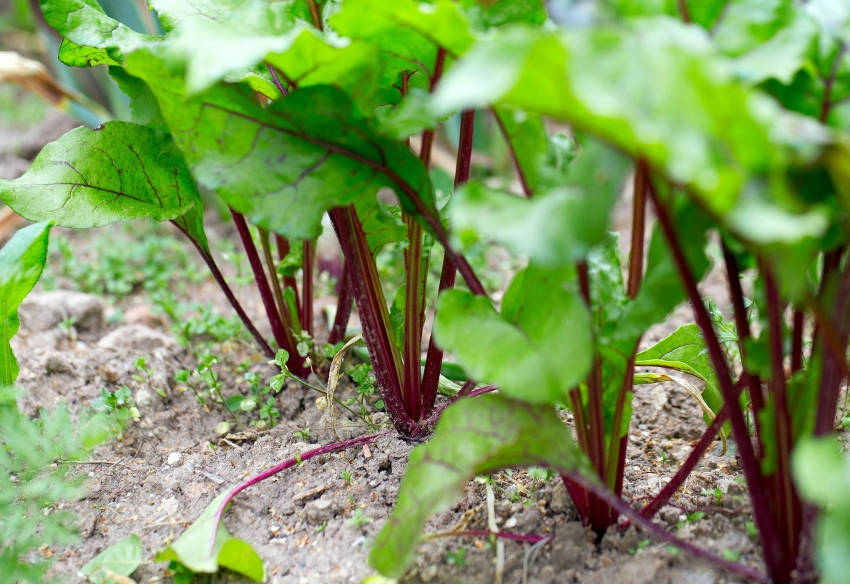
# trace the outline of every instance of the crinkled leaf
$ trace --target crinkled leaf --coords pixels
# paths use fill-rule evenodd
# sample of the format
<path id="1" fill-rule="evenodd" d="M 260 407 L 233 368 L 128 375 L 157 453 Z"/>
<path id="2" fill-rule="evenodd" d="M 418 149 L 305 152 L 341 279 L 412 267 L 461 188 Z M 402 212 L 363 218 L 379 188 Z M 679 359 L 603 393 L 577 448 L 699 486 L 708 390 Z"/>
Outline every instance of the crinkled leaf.
<path id="1" fill-rule="evenodd" d="M 309 27 L 297 36 L 286 51 L 267 55 L 266 60 L 284 76 L 280 81 L 287 86 L 287 79 L 296 83 L 300 89 L 313 85 L 333 85 L 344 91 L 363 112 L 370 113 L 381 100 L 375 96 L 380 80 L 378 48 L 372 43 L 356 40 L 342 40 Z"/>
<path id="2" fill-rule="evenodd" d="M 104 49 L 79 45 L 64 37 L 60 45 L 58 56 L 59 60 L 66 65 L 77 67 L 91 67 L 101 65 L 116 65 L 119 63 L 109 56 L 108 51 Z"/>
<path id="3" fill-rule="evenodd" d="M 660 367 L 685 372 L 705 382 L 703 397 L 715 414 L 723 403 L 719 392 L 717 378 L 708 355 L 704 340 L 696 324 L 688 324 L 680 327 L 675 331 L 651 347 L 637 354 L 634 364 L 639 367 Z"/>
<path id="4" fill-rule="evenodd" d="M 222 493 L 209 504 L 199 518 L 179 537 L 170 545 L 156 554 L 155 561 L 177 561 L 194 572 L 205 573 L 216 573 L 222 567 L 243 575 L 255 581 L 262 582 L 266 578 L 262 560 L 250 545 L 242 540 L 232 537 L 224 525 L 216 520 L 217 508 L 228 493 Z M 217 524 L 218 528 L 213 539 L 213 530 Z"/>
<path id="5" fill-rule="evenodd" d="M 565 400 L 567 390 L 584 377 L 590 366 L 592 347 L 588 312 L 575 284 L 573 272 L 566 270 L 550 270 L 532 266 L 518 273 L 505 294 L 501 315 L 496 312 L 488 299 L 458 290 L 445 291 L 439 299 L 435 327 L 435 339 L 443 349 L 454 354 L 471 378 L 496 384 L 505 395 L 534 403 L 552 403 Z"/>
<path id="6" fill-rule="evenodd" d="M 432 3 L 421 3 L 415 0 L 397 0 L 390 2 L 382 0 L 345 0 L 339 12 L 331 17 L 330 24 L 340 34 L 349 38 L 368 42 L 379 49 L 380 67 L 380 87 L 384 89 L 379 95 L 382 103 L 396 103 L 402 98 L 400 76 L 404 72 L 413 76 L 408 79 L 409 86 L 427 89 L 434 72 L 438 47 L 445 48 L 449 56 L 462 54 L 474 41 L 467 20 L 456 3 L 448 0 L 438 0 Z"/>
<path id="7" fill-rule="evenodd" d="M 38 223 L 19 230 L 0 250 L 0 387 L 11 386 L 17 377 L 18 371 L 17 361 L 10 346 L 10 341 L 20 327 L 17 311 L 20 304 L 38 281 L 42 272 L 46 258 L 50 223 Z"/>
<path id="8" fill-rule="evenodd" d="M 137 124 L 155 128 L 167 132 L 167 125 L 164 120 L 155 97 L 144 81 L 127 73 L 122 67 L 109 67 L 109 74 L 118 85 L 121 90 L 129 99 L 129 105 L 131 116 L 131 121 Z"/>
<path id="9" fill-rule="evenodd" d="M 464 485 L 477 474 L 488 473 L 504 467 L 540 465 L 585 472 L 587 465 L 569 430 L 550 406 L 536 406 L 497 395 L 488 395 L 470 400 L 464 398 L 446 409 L 431 440 L 412 451 L 393 512 L 376 538 L 370 557 L 370 564 L 384 576 L 400 578 L 413 559 L 420 533 L 426 520 L 431 514 L 446 508 L 462 495 Z"/>
<path id="10" fill-rule="evenodd" d="M 434 209 L 431 185 L 426 169 L 405 144 L 378 137 L 373 130 L 371 122 L 357 115 L 348 97 L 337 88 L 326 86 L 313 86 L 293 92 L 286 98 L 265 108 L 258 106 L 251 92 L 243 86 L 218 85 L 203 93 L 188 98 L 180 92 L 180 80 L 168 74 L 153 55 L 139 52 L 128 57 L 126 66 L 130 73 L 145 79 L 157 97 L 163 114 L 194 175 L 202 185 L 217 192 L 233 207 L 264 228 L 297 239 L 313 239 L 321 233 L 321 216 L 330 208 L 352 203 L 360 197 L 373 197 L 380 187 L 393 187 L 406 211 L 417 213 L 410 196 L 418 197 L 428 209 Z"/>
<path id="11" fill-rule="evenodd" d="M 46 21 L 66 38 L 77 45 L 99 49 L 106 49 L 111 58 L 116 58 L 155 41 L 157 37 L 136 32 L 124 24 L 106 15 L 97 0 L 41 0 L 41 7 Z"/>
<path id="12" fill-rule="evenodd" d="M 24 175 L 12 181 L 0 181 L 0 198 L 19 214 L 31 220 L 50 220 L 64 227 L 89 228 L 113 222 L 142 218 L 158 220 L 177 220 L 201 245 L 207 245 L 201 226 L 200 199 L 196 185 L 180 152 L 169 135 L 154 129 L 126 122 L 109 122 L 97 129 L 77 128 L 45 146 Z"/>
<path id="13" fill-rule="evenodd" d="M 816 27 L 810 19 L 802 17 L 793 21 L 790 26 L 780 30 L 765 42 L 757 44 L 753 49 L 737 57 L 733 63 L 733 70 L 745 81 L 756 83 L 772 78 L 786 84 L 791 83 L 794 76 L 805 64 L 816 34 Z"/>
<path id="14" fill-rule="evenodd" d="M 139 537 L 133 534 L 111 545 L 82 567 L 81 572 L 91 582 L 95 584 L 115 584 L 121 581 L 119 578 L 129 576 L 142 563 L 143 549 Z M 124 578 L 125 582 L 133 582 L 128 578 Z"/>
<path id="15" fill-rule="evenodd" d="M 516 23 L 525 23 L 535 25 L 541 25 L 548 19 L 544 0 L 496 0 L 489 2 L 480 2 L 476 0 L 466 0 L 464 3 L 467 16 L 479 26 L 483 28 L 491 28 Z"/>
<path id="16" fill-rule="evenodd" d="M 730 3 L 714 32 L 714 42 L 726 53 L 732 55 L 741 55 L 768 41 L 785 25 L 789 22 L 793 15 L 793 0 L 738 0 Z"/>
<path id="17" fill-rule="evenodd" d="M 286 51 L 296 38 L 309 25 L 297 21 L 290 12 L 286 2 L 268 2 L 264 0 L 230 0 L 223 2 L 172 0 L 156 0 L 153 5 L 164 18 L 171 30 L 167 37 L 167 47 L 162 53 L 170 61 L 186 66 L 186 88 L 189 93 L 203 91 L 229 74 L 250 69 L 262 62 L 268 53 Z"/>
<path id="18" fill-rule="evenodd" d="M 454 237 L 464 246 L 483 239 L 502 243 L 515 252 L 528 255 L 531 260 L 541 265 L 553 267 L 564 266 L 582 260 L 591 248 L 603 240 L 608 228 L 610 210 L 621 190 L 624 179 L 631 165 L 623 156 L 594 142 L 589 142 L 570 169 L 569 174 L 562 182 L 564 187 L 527 199 L 488 189 L 477 183 L 470 184 L 454 195 L 449 208 L 449 217 Z"/>

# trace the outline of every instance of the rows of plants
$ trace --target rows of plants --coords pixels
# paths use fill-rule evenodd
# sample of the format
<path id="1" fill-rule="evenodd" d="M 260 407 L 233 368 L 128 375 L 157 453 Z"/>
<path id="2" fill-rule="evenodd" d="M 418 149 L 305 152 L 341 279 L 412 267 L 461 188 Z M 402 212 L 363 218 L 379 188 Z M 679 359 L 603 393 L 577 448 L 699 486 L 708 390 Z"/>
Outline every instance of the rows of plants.
<path id="1" fill-rule="evenodd" d="M 130 101 L 130 118 L 72 131 L 44 148 L 23 177 L 0 183 L 0 199 L 20 215 L 39 224 L 22 230 L 3 250 L 0 385 L 12 385 L 18 372 L 8 342 L 17 329 L 16 308 L 41 274 L 49 225 L 84 228 L 143 218 L 170 222 L 189 239 L 262 353 L 278 362 L 287 376 L 306 381 L 325 357 L 313 339 L 317 237 L 327 216 L 343 253 L 328 344 L 342 346 L 355 305 L 378 391 L 395 432 L 403 439 L 423 443 L 412 452 L 394 511 L 373 544 L 369 563 L 386 578 L 401 578 L 413 559 L 425 520 L 458 498 L 469 478 L 502 468 L 535 465 L 558 471 L 584 523 L 600 537 L 623 518 L 745 579 L 767 582 L 843 582 L 850 545 L 850 507 L 841 492 L 850 486 L 850 469 L 833 436 L 845 381 L 850 330 L 850 258 L 847 254 L 850 165 L 850 6 L 839 0 L 569 1 L 381 0 L 150 0 L 162 30 L 140 33 L 106 14 L 95 0 L 41 0 L 44 19 L 63 36 L 58 59 L 75 67 L 105 66 Z M 681 486 L 719 434 L 735 443 L 762 549 L 763 569 L 728 561 L 666 532 L 651 519 Z M 658 367 L 697 377 L 706 426 L 701 438 L 667 485 L 639 510 L 622 499 L 634 386 L 663 379 Z M 225 566 L 262 580 L 262 570 L 233 561 L 244 549 L 219 523 L 228 502 L 251 484 L 316 456 L 374 440 L 373 434 L 307 451 L 221 494 L 189 530 L 160 556 L 206 572 Z M 204 201 L 214 196 L 229 208 L 268 321 L 256 326 L 222 275 L 204 229 Z M 482 119 L 494 124 L 507 146 L 518 192 L 470 177 L 473 147 Z M 498 301 L 484 286 L 468 255 L 486 242 L 504 246 L 522 265 Z M 734 321 L 728 323 L 698 288 L 712 264 L 705 251 L 708 238 L 718 236 Z M 432 166 L 435 131 L 458 126 L 453 192 L 438 198 Z M 642 351 L 641 338 L 684 300 L 691 304 L 694 321 Z M 375 257 L 389 244 L 403 249 L 403 287 L 389 299 Z M 624 192 L 631 194 L 631 227 L 626 258 L 609 230 L 613 211 Z M 447 355 L 462 368 L 462 388 L 448 401 L 437 400 Z M 436 307 L 427 306 L 428 279 L 436 257 L 441 260 Z M 434 308 L 433 336 L 426 335 L 426 316 Z M 573 428 L 562 422 L 561 410 L 572 413 Z"/>

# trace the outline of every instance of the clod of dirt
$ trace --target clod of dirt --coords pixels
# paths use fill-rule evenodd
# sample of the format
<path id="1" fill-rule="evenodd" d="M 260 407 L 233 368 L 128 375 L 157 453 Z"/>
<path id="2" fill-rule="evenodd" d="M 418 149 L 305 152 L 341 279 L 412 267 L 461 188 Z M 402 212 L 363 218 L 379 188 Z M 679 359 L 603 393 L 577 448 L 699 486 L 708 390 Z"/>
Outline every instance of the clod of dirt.
<path id="1" fill-rule="evenodd" d="M 98 296 L 74 291 L 56 290 L 46 292 L 38 292 L 30 294 L 21 305 L 19 309 L 19 315 L 22 327 L 30 331 L 39 332 L 48 330 L 69 319 L 76 331 L 81 334 L 99 334 L 105 329 L 105 315 L 103 302 Z"/>
<path id="2" fill-rule="evenodd" d="M 103 337 L 98 343 L 98 347 L 118 352 L 124 354 L 144 354 L 163 347 L 176 345 L 175 341 L 170 337 L 160 332 L 141 325 L 127 325 L 118 328 Z"/>

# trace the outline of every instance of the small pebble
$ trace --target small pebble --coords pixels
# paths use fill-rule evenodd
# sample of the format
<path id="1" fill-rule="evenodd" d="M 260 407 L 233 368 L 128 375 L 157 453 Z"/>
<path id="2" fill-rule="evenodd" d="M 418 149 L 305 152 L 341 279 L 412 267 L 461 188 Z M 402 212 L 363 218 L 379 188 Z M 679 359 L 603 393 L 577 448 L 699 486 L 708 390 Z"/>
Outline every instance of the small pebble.
<path id="1" fill-rule="evenodd" d="M 182 454 L 179 452 L 173 452 L 168 455 L 166 463 L 171 466 L 177 465 L 182 459 Z"/>

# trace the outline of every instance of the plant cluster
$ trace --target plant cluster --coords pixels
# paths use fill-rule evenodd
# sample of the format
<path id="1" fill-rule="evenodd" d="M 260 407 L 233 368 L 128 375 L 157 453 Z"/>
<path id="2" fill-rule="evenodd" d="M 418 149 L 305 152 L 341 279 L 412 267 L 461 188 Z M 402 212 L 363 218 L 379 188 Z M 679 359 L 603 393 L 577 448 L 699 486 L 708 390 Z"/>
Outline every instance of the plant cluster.
<path id="1" fill-rule="evenodd" d="M 44 148 L 24 177 L 0 183 L 0 199 L 26 218 L 81 228 L 141 218 L 172 222 L 192 243 L 266 357 L 285 355 L 282 369 L 301 379 L 310 374 L 316 351 L 313 310 L 317 238 L 327 215 L 342 250 L 329 344 L 342 342 L 355 303 L 376 389 L 397 433 L 406 440 L 431 440 L 413 450 L 394 511 L 375 541 L 369 561 L 384 577 L 400 578 L 411 562 L 427 516 L 455 500 L 471 477 L 510 466 L 544 466 L 559 472 L 583 520 L 600 538 L 623 514 L 653 535 L 753 581 L 839 582 L 849 543 L 847 506 L 834 497 L 847 482 L 846 465 L 829 438 L 834 432 L 843 383 L 850 377 L 846 356 L 850 327 L 850 231 L 848 227 L 850 163 L 850 9 L 832 0 L 607 1 L 576 4 L 525 0 L 400 0 L 150 1 L 163 27 L 160 34 L 142 34 L 104 13 L 95 0 L 41 0 L 45 20 L 63 36 L 58 58 L 77 68 L 104 65 L 131 101 L 130 119 L 72 131 Z M 763 573 L 677 539 L 650 520 L 681 485 L 719 434 L 736 443 L 766 567 Z M 705 413 L 707 429 L 669 483 L 639 512 L 621 499 L 634 386 L 671 378 L 638 366 L 686 373 L 701 386 L 685 385 Z M 310 458 L 374 439 L 370 436 L 315 448 L 258 475 L 216 499 L 187 533 L 158 556 L 204 572 L 227 566 L 257 577 L 257 564 L 233 567 L 233 550 L 244 546 L 218 525 L 226 503 L 245 487 Z M 222 276 L 204 231 L 201 190 L 212 192 L 229 208 L 273 337 L 264 338 Z M 470 178 L 477 127 L 483 118 L 498 128 L 515 172 L 518 193 Z M 470 256 L 488 241 L 499 244 L 524 262 L 497 303 L 488 293 Z M 447 204 L 437 199 L 432 165 L 437 129 L 457 123 L 455 174 Z M 734 322 L 726 322 L 698 286 L 712 264 L 705 247 L 712 236 L 721 242 L 717 259 L 726 272 Z M 684 300 L 690 302 L 695 319 L 648 349 L 639 350 L 644 333 Z M 377 254 L 391 243 L 403 251 L 403 285 L 390 303 Z M 625 259 L 608 226 L 623 191 L 631 194 L 631 230 Z M 437 404 L 445 351 L 462 367 L 462 387 L 450 401 Z M 429 275 L 435 258 L 441 258 L 433 337 L 425 339 Z M 224 401 L 210 361 L 197 371 L 216 398 Z M 560 407 L 572 412 L 574 433 L 557 414 Z M 569 133 L 547 132 L 549 120 L 568 125 Z M 364 400 L 368 389 L 366 370 L 357 370 Z M 259 388 L 252 399 L 252 410 L 267 395 Z"/>

